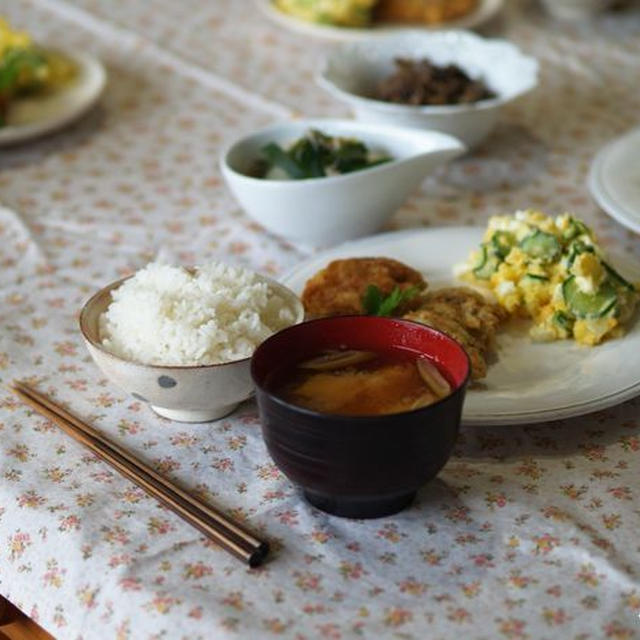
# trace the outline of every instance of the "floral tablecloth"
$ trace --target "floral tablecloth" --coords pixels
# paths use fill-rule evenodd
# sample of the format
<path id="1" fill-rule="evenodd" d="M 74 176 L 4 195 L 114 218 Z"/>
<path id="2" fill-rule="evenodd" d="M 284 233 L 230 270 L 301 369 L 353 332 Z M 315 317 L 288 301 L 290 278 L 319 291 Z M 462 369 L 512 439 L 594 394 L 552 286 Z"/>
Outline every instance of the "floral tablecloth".
<path id="1" fill-rule="evenodd" d="M 0 591 L 59 639 L 97 639 L 357 638 L 446 639 L 625 639 L 640 638 L 640 400 L 590 415 L 537 426 L 464 428 L 453 457 L 438 478 L 420 491 L 416 505 L 397 516 L 373 521 L 351 521 L 330 517 L 310 507 L 271 463 L 261 439 L 255 405 L 249 401 L 223 422 L 195 425 L 168 422 L 110 384 L 90 361 L 76 329 L 77 311 L 92 291 L 157 257 L 192 264 L 218 257 L 277 276 L 310 253 L 264 233 L 240 211 L 222 183 L 216 160 L 223 145 L 238 134 L 292 115 L 344 114 L 343 108 L 315 87 L 311 79 L 328 44 L 273 26 L 249 0 L 0 0 L 0 12 L 44 41 L 93 51 L 108 65 L 109 85 L 100 106 L 70 129 L 34 143 L 0 152 L 0 381 L 26 377 L 203 498 L 223 506 L 273 540 L 272 560 L 257 571 L 246 569 L 19 402 L 3 386 L 0 390 Z M 497 131 L 480 150 L 432 176 L 392 221 L 390 228 L 483 223 L 491 213 L 533 206 L 557 213 L 569 208 L 593 224 L 603 243 L 640 256 L 640 240 L 607 218 L 590 199 L 585 184 L 591 158 L 604 143 L 638 123 L 640 108 L 637 73 L 640 50 L 640 17 L 637 13 L 606 17 L 592 25 L 559 27 L 527 3 L 513 3 L 487 31 L 511 38 L 541 60 L 541 87 L 508 111 Z"/>

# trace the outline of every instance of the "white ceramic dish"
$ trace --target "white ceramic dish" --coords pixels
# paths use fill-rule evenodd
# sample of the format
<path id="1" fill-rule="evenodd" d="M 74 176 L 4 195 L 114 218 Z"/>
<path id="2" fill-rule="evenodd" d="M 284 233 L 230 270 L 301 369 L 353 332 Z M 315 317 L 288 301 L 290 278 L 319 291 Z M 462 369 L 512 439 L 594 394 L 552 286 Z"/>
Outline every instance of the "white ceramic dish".
<path id="1" fill-rule="evenodd" d="M 355 28 L 335 26 L 308 22 L 282 12 L 274 6 L 272 0 L 256 0 L 257 4 L 266 16 L 278 24 L 299 33 L 336 41 L 353 41 L 403 32 L 409 28 L 414 29 L 421 27 L 425 30 L 453 29 L 469 29 L 478 27 L 496 16 L 503 7 L 505 0 L 481 0 L 475 10 L 460 18 L 432 25 L 425 24 L 424 26 L 418 24 L 406 25 L 395 23 L 377 23 L 368 28 Z"/>
<path id="2" fill-rule="evenodd" d="M 465 151 L 465 147 L 456 139 L 440 133 L 427 131 L 418 132 L 394 127 L 379 126 L 351 121 L 327 120 L 301 120 L 275 125 L 240 139 L 225 150 L 221 157 L 221 170 L 233 194 L 247 213 L 269 231 L 294 241 L 316 246 L 332 244 L 375 232 L 392 215 L 429 172 Z M 252 165 L 259 157 L 260 149 L 271 141 L 286 147 L 311 129 L 317 129 L 328 135 L 361 139 L 373 151 L 380 151 L 392 156 L 392 161 L 367 169 L 337 176 L 298 180 L 267 180 L 248 176 Z"/>
<path id="3" fill-rule="evenodd" d="M 640 353 L 640 322 L 637 318 L 627 335 L 592 348 L 580 346 L 569 340 L 546 343 L 535 343 L 522 331 L 505 331 L 498 335 L 498 360 L 489 367 L 488 375 L 482 382 L 486 384 L 486 390 L 468 390 L 463 413 L 463 423 L 469 425 L 522 424 L 547 421 L 581 415 L 617 404 L 640 394 L 640 359 L 628 355 Z M 464 261 L 481 240 L 485 228 L 465 227 L 450 227 L 388 233 L 348 243 L 313 257 L 298 266 L 282 279 L 285 285 L 300 295 L 308 278 L 335 258 L 365 256 L 385 256 L 395 258 L 422 271 L 433 289 L 460 283 L 452 275 L 452 265 Z M 610 256 L 617 269 L 633 281 L 640 280 L 640 265 L 618 256 Z"/>
<path id="4" fill-rule="evenodd" d="M 563 20 L 582 20 L 590 18 L 599 13 L 614 6 L 617 0 L 541 0 L 546 10 L 555 18 Z"/>
<path id="5" fill-rule="evenodd" d="M 592 164 L 588 184 L 593 197 L 602 208 L 606 212 L 621 224 L 640 235 L 640 128 L 637 128 L 608 144 L 597 154 Z"/>
<path id="6" fill-rule="evenodd" d="M 467 31 L 443 31 L 437 32 L 409 31 L 401 34 L 343 45 L 334 49 L 328 56 L 317 80 L 321 86 L 352 109 L 356 118 L 367 122 L 441 131 L 459 138 L 470 148 L 480 143 L 491 131 L 497 122 L 501 111 L 505 105 L 535 88 L 537 84 L 538 64 L 536 60 L 523 54 L 516 46 L 504 40 L 486 39 Z M 474 78 L 482 78 L 498 97 L 466 105 L 419 106 L 390 103 L 371 98 L 377 83 L 394 72 L 394 58 L 426 59 L 438 65 L 456 64 Z"/>
<path id="7" fill-rule="evenodd" d="M 251 396 L 254 389 L 250 373 L 250 357 L 222 364 L 183 366 L 147 365 L 126 360 L 107 351 L 101 344 L 99 336 L 99 318 L 111 302 L 111 291 L 122 283 L 123 279 L 107 285 L 87 301 L 80 314 L 79 325 L 86 345 L 95 363 L 114 384 L 141 401 L 149 403 L 152 409 L 161 416 L 180 422 L 204 422 L 219 419 L 233 411 L 238 404 Z M 293 293 L 282 285 L 264 276 L 259 277 L 295 308 L 296 314 L 296 324 L 304 319 L 304 311 L 301 302 Z"/>
<path id="8" fill-rule="evenodd" d="M 6 125 L 0 128 L 0 147 L 24 142 L 54 132 L 78 119 L 97 103 L 106 85 L 106 72 L 100 61 L 89 55 L 82 53 L 65 51 L 64 54 L 73 60 L 78 66 L 78 74 L 69 84 L 54 92 L 41 96 L 34 96 L 17 100 L 10 106 Z"/>

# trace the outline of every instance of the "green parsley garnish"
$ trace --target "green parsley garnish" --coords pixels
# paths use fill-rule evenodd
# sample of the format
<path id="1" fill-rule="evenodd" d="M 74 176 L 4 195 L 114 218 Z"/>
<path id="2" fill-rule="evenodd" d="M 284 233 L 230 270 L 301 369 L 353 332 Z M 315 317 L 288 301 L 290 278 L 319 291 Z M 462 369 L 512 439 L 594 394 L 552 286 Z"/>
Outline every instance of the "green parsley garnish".
<path id="1" fill-rule="evenodd" d="M 389 295 L 385 297 L 376 285 L 368 285 L 362 301 L 363 308 L 368 315 L 381 316 L 391 316 L 393 312 L 403 303 L 415 297 L 419 293 L 419 288 L 414 286 L 403 290 L 396 286 Z"/>

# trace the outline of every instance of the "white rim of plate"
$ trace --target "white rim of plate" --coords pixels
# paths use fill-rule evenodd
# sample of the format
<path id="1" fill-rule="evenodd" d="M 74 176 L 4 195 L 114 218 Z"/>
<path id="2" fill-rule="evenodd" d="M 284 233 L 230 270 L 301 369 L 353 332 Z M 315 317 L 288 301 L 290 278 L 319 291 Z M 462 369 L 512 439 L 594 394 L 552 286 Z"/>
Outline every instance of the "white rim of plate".
<path id="1" fill-rule="evenodd" d="M 636 128 L 606 144 L 596 155 L 592 163 L 588 180 L 588 187 L 595 201 L 608 215 L 627 228 L 640 235 L 640 222 L 636 221 L 634 215 L 624 206 L 620 204 L 607 186 L 603 173 L 605 164 L 614 152 L 630 138 L 640 134 L 640 128 Z"/>
<path id="2" fill-rule="evenodd" d="M 465 16 L 460 18 L 433 25 L 386 23 L 381 23 L 369 28 L 344 27 L 308 22 L 286 14 L 273 6 L 272 0 L 256 0 L 258 7 L 273 21 L 291 30 L 335 41 L 350 41 L 386 35 L 395 32 L 400 32 L 408 28 L 413 29 L 418 29 L 422 28 L 428 31 L 455 29 L 469 29 L 477 27 L 496 16 L 503 7 L 505 0 L 481 0 L 477 8 Z"/>
<path id="3" fill-rule="evenodd" d="M 492 426 L 523 425 L 555 421 L 576 417 L 611 407 L 631 399 L 640 394 L 640 379 L 627 387 L 599 397 L 547 409 L 492 413 L 477 413 L 472 416 L 465 416 L 464 409 L 461 423 L 465 426 Z M 368 244 L 373 238 L 382 243 L 395 239 L 401 239 L 405 236 L 413 235 L 418 231 L 427 232 L 431 230 L 435 231 L 467 229 L 471 232 L 476 231 L 485 231 L 480 227 L 453 227 L 434 227 L 430 229 L 410 229 L 383 233 L 350 241 L 314 255 L 300 263 L 285 273 L 279 281 L 289 288 L 291 279 L 313 262 L 326 257 L 327 262 L 333 258 L 343 254 L 346 249 L 359 247 L 364 244 Z M 625 261 L 625 256 L 613 253 L 613 255 Z M 627 262 L 631 261 L 626 257 Z"/>
<path id="4" fill-rule="evenodd" d="M 83 100 L 76 103 L 66 110 L 62 110 L 50 117 L 26 125 L 8 125 L 0 128 L 0 146 L 13 145 L 55 132 L 69 125 L 89 111 L 97 103 L 105 88 L 107 80 L 106 69 L 98 59 L 88 54 L 84 53 L 60 50 L 80 67 L 80 72 L 86 81 L 93 84 L 91 92 L 86 95 Z"/>

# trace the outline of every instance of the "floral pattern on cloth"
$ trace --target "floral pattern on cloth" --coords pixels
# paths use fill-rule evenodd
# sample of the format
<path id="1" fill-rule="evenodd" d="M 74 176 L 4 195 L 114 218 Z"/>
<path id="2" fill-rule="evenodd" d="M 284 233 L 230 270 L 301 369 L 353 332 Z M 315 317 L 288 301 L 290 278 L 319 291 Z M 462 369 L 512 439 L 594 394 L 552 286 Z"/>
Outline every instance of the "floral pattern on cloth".
<path id="1" fill-rule="evenodd" d="M 110 80 L 101 106 L 64 132 L 0 153 L 0 381 L 27 378 L 161 471 L 269 538 L 273 548 L 270 561 L 257 571 L 245 568 L 1 388 L 0 405 L 0 591 L 56 637 L 75 640 L 283 638 L 298 640 L 365 638 L 527 640 L 551 638 L 632 640 L 640 636 L 639 490 L 640 399 L 580 418 L 533 426 L 463 428 L 454 455 L 438 478 L 422 489 L 413 507 L 395 516 L 368 522 L 334 518 L 310 507 L 271 462 L 263 444 L 255 405 L 248 401 L 226 420 L 190 426 L 164 420 L 108 382 L 90 360 L 77 329 L 77 311 L 94 290 L 159 256 L 188 265 L 216 257 L 278 276 L 310 253 L 265 233 L 241 212 L 224 187 L 217 165 L 220 149 L 235 136 L 293 114 L 341 114 L 343 109 L 311 84 L 312 75 L 326 44 L 279 29 L 243 2 L 48 0 L 0 2 L 0 11 L 41 41 L 88 49 L 105 61 Z M 584 186 L 590 159 L 603 143 L 636 123 L 640 97 L 628 79 L 640 52 L 640 18 L 608 19 L 597 33 L 578 26 L 548 32 L 549 22 L 516 6 L 507 13 L 505 33 L 542 60 L 542 87 L 506 113 L 502 125 L 480 150 L 432 176 L 392 221 L 389 228 L 482 223 L 493 213 L 531 205 L 557 212 L 572 208 L 594 226 L 603 243 L 640 255 L 638 237 L 621 229 L 593 205 Z"/>

